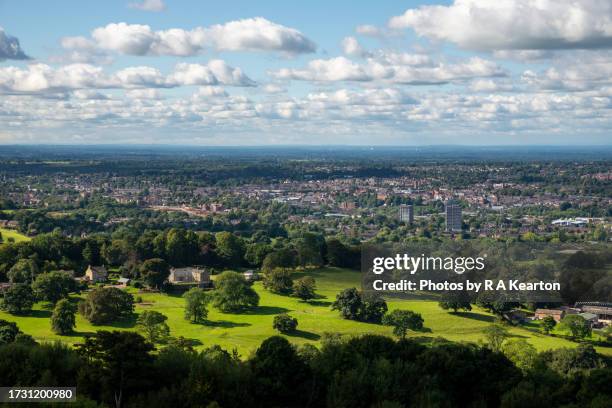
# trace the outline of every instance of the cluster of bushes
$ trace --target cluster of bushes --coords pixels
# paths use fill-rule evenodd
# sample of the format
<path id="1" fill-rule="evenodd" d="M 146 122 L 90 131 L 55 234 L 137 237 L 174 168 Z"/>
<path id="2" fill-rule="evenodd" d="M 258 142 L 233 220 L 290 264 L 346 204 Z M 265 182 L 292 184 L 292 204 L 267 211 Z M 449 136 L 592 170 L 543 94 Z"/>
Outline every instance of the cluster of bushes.
<path id="1" fill-rule="evenodd" d="M 476 406 L 513 408 L 539 406 L 609 407 L 612 403 L 612 368 L 591 348 L 563 349 L 537 354 L 528 367 L 519 368 L 501 353 L 485 347 L 437 341 L 428 345 L 405 339 L 396 341 L 384 336 L 367 335 L 347 339 L 331 336 L 324 339 L 320 349 L 308 345 L 297 348 L 282 337 L 275 336 L 265 340 L 249 358 L 241 360 L 236 353 L 214 346 L 198 352 L 185 342 L 176 341 L 157 351 L 141 336 L 133 332 L 101 331 L 73 349 L 61 344 L 36 344 L 9 337 L 0 347 L 0 376 L 3 386 L 76 385 L 82 405 L 100 404 L 128 407 L 189 407 L 193 406 L 252 407 L 392 407 L 415 406 L 458 407 Z"/>
<path id="2" fill-rule="evenodd" d="M 292 271 L 287 268 L 275 268 L 271 270 L 265 271 L 263 277 L 263 287 L 274 293 L 286 295 L 292 295 L 301 299 L 301 300 L 308 301 L 316 297 L 316 280 L 310 276 L 306 276 L 296 280 L 292 279 Z"/>

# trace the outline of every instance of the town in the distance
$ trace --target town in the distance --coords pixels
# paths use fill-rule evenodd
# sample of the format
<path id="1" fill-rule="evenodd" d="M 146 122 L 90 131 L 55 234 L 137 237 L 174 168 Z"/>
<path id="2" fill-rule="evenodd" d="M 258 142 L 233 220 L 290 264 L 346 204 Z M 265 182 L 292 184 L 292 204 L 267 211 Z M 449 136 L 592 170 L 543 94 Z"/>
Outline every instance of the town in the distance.
<path id="1" fill-rule="evenodd" d="M 381 352 L 381 339 L 398 338 L 387 345 L 391 353 L 445 353 L 445 347 L 462 347 L 470 364 L 488 364 L 489 351 L 512 362 L 501 389 L 509 399 L 524 386 L 514 382 L 512 371 L 549 370 L 564 378 L 583 372 L 601 372 L 612 355 L 612 251 L 612 150 L 567 148 L 339 147 L 220 148 L 133 146 L 49 147 L 7 146 L 0 148 L 0 356 L 47 347 L 66 347 L 62 359 L 77 354 L 112 368 L 113 353 L 140 348 L 132 359 L 172 365 L 182 355 L 222 364 L 224 376 L 245 365 L 269 382 L 268 358 L 278 361 L 279 346 L 293 357 L 284 369 L 294 372 L 295 364 L 329 364 L 330 353 L 348 353 L 368 360 Z M 418 293 L 409 299 L 368 292 L 362 288 L 362 249 L 367 245 L 408 245 L 443 256 L 451 251 L 474 254 L 497 253 L 496 278 L 535 282 L 549 276 L 562 286 L 558 301 L 522 301 L 501 296 L 494 291 Z M 131 404 L 160 397 L 135 383 L 125 385 Z M 88 391 L 88 398 L 111 401 L 118 388 L 107 384 L 107 396 Z M 234 398 L 203 391 L 203 400 L 233 403 Z M 94 385 L 95 379 L 78 376 L 79 391 Z M 289 401 L 292 397 L 264 395 L 265 401 Z M 8 383 L 28 382 L 13 370 Z M 83 366 L 99 375 L 108 375 L 88 363 Z M 286 392 L 297 386 L 291 380 L 280 388 Z M 318 402 L 334 389 L 314 395 Z M 263 385 L 255 380 L 249 393 Z M 172 396 L 181 391 L 162 388 Z M 302 398 L 295 406 L 308 406 Z"/>

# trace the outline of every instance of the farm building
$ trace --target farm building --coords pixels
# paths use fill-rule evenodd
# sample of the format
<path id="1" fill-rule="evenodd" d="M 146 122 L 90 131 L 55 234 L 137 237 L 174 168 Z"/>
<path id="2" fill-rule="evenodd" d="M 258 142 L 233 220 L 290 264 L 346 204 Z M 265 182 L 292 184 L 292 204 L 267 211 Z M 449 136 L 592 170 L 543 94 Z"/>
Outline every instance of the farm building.
<path id="1" fill-rule="evenodd" d="M 94 283 L 102 282 L 106 281 L 108 277 L 108 273 L 107 269 L 103 266 L 92 266 L 90 265 L 87 269 L 85 273 L 84 280 Z"/>

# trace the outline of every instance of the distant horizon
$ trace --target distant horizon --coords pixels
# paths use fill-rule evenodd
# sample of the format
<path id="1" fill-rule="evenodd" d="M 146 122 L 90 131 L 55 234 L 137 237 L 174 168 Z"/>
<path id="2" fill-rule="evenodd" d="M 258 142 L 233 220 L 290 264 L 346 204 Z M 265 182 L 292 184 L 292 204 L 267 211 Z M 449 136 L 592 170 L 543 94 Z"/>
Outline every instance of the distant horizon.
<path id="1" fill-rule="evenodd" d="M 128 148 L 135 147 L 158 148 L 253 148 L 261 149 L 272 148 L 330 148 L 334 147 L 347 148 L 451 148 L 457 147 L 462 148 L 558 148 L 580 148 L 584 149 L 605 148 L 612 148 L 612 143 L 608 144 L 424 144 L 420 145 L 382 144 L 294 144 L 228 145 L 179 144 L 174 144 L 154 143 L 150 144 L 142 143 L 61 143 L 53 144 L 41 143 L 37 144 L 9 143 L 4 144 L 0 142 L 0 148 L 7 147 L 43 147 L 47 148 L 62 147 L 80 147 L 84 146 L 93 147 L 117 147 Z"/>

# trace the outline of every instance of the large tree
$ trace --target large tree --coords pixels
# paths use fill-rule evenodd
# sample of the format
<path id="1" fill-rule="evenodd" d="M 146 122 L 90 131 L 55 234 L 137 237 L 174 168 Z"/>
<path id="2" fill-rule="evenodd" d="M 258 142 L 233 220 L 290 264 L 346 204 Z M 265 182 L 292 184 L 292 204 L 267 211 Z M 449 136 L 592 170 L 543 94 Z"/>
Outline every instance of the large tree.
<path id="1" fill-rule="evenodd" d="M 289 333 L 296 330 L 298 323 L 297 319 L 285 313 L 274 316 L 273 322 L 273 328 L 277 330 L 282 333 Z"/>
<path id="2" fill-rule="evenodd" d="M 169 327 L 166 322 L 168 318 L 163 314 L 157 311 L 151 310 L 144 310 L 139 316 L 136 322 L 138 328 L 143 333 L 145 338 L 152 343 L 163 342 L 168 338 L 170 331 Z"/>
<path id="3" fill-rule="evenodd" d="M 470 297 L 468 293 L 464 291 L 452 291 L 443 294 L 439 304 L 440 307 L 445 310 L 452 310 L 454 314 L 461 309 L 466 311 L 470 311 L 472 309 L 470 301 Z"/>
<path id="4" fill-rule="evenodd" d="M 173 228 L 168 233 L 166 237 L 165 252 L 170 263 L 175 266 L 182 266 L 197 263 L 199 254 L 199 237 L 192 231 L 187 231 L 181 228 Z"/>
<path id="5" fill-rule="evenodd" d="M 51 324 L 53 332 L 60 335 L 64 335 L 72 333 L 76 325 L 75 312 L 76 314 L 76 307 L 67 299 L 62 299 L 56 303 L 51 319 Z"/>
<path id="6" fill-rule="evenodd" d="M 224 312 L 234 312 L 259 305 L 259 296 L 245 279 L 243 275 L 232 271 L 225 271 L 215 281 L 214 300 L 213 305 Z"/>
<path id="7" fill-rule="evenodd" d="M 322 236 L 308 232 L 304 232 L 295 242 L 295 246 L 297 253 L 297 262 L 301 267 L 310 266 L 319 267 L 323 266 L 323 250 L 325 242 Z"/>
<path id="8" fill-rule="evenodd" d="M 364 321 L 376 323 L 380 323 L 382 318 L 388 309 L 385 301 L 382 297 L 375 295 L 365 295 L 355 288 L 350 288 L 344 290 L 336 296 L 336 300 L 332 303 L 332 310 L 338 310 L 344 318 L 348 319 Z"/>
<path id="9" fill-rule="evenodd" d="M 332 310 L 338 310 L 345 319 L 358 320 L 362 312 L 363 304 L 361 293 L 355 288 L 349 288 L 344 290 L 336 296 L 336 300 L 332 303 Z"/>
<path id="10" fill-rule="evenodd" d="M 316 283 L 314 278 L 310 276 L 306 276 L 297 280 L 293 284 L 293 295 L 299 298 L 304 301 L 307 301 L 315 298 Z"/>
<path id="11" fill-rule="evenodd" d="M 146 260 L 142 263 L 139 269 L 141 276 L 148 286 L 155 288 L 161 288 L 164 282 L 167 280 L 170 273 L 170 268 L 168 264 L 165 260 L 158 258 L 155 258 Z"/>
<path id="12" fill-rule="evenodd" d="M 263 276 L 263 286 L 267 289 L 274 293 L 283 294 L 290 294 L 293 289 L 293 281 L 291 277 L 291 271 L 286 268 L 276 268 L 265 272 Z"/>
<path id="13" fill-rule="evenodd" d="M 0 346 L 4 344 L 12 343 L 16 338 L 20 331 L 16 323 L 7 321 L 0 318 Z"/>
<path id="14" fill-rule="evenodd" d="M 222 232 L 218 232 L 215 236 L 217 254 L 226 265 L 231 267 L 240 266 L 244 258 L 245 248 L 243 240 L 230 232 L 224 231 Z"/>
<path id="15" fill-rule="evenodd" d="M 112 242 L 104 244 L 102 248 L 102 255 L 107 263 L 113 266 L 119 266 L 126 262 L 132 251 L 129 244 L 126 240 L 122 239 L 113 239 Z"/>
<path id="16" fill-rule="evenodd" d="M 590 323 L 580 315 L 570 315 L 565 316 L 560 323 L 560 327 L 564 329 L 569 331 L 573 339 L 583 339 L 591 336 L 592 329 Z"/>
<path id="17" fill-rule="evenodd" d="M 76 291 L 76 283 L 73 277 L 69 273 L 61 271 L 53 271 L 38 275 L 32 285 L 32 287 L 37 298 L 54 304 L 61 299 L 66 298 L 70 292 Z"/>
<path id="18" fill-rule="evenodd" d="M 282 248 L 267 254 L 262 263 L 262 270 L 269 271 L 278 268 L 291 268 L 296 266 L 296 259 L 295 252 L 288 248 Z"/>
<path id="19" fill-rule="evenodd" d="M 85 300 L 79 304 L 79 310 L 82 315 L 94 325 L 105 324 L 118 320 L 130 317 L 134 310 L 134 299 L 132 295 L 120 289 L 111 287 L 112 288 L 96 288 L 89 292 Z"/>
<path id="20" fill-rule="evenodd" d="M 7 274 L 9 281 L 13 283 L 31 283 L 39 271 L 39 269 L 36 263 L 33 259 L 19 259 L 10 269 Z"/>
<path id="21" fill-rule="evenodd" d="M 96 376 L 92 379 L 83 378 L 83 382 L 92 381 L 88 385 L 99 393 L 107 403 L 111 403 L 117 407 L 121 407 L 125 398 L 139 392 L 149 391 L 148 374 L 152 368 L 153 358 L 151 353 L 154 349 L 153 345 L 149 343 L 139 334 L 128 331 L 98 331 L 95 336 L 86 337 L 82 344 L 77 345 L 78 353 L 85 359 L 93 363 L 100 369 L 95 372 Z"/>
<path id="22" fill-rule="evenodd" d="M 192 288 L 183 295 L 185 299 L 185 318 L 193 323 L 200 323 L 204 322 L 208 315 L 208 311 L 207 306 L 210 301 L 209 295 L 201 288 Z"/>
<path id="23" fill-rule="evenodd" d="M 30 285 L 23 283 L 12 284 L 12 286 L 4 292 L 4 298 L 2 304 L 3 309 L 12 314 L 23 314 L 31 311 L 35 300 L 34 294 Z"/>
<path id="24" fill-rule="evenodd" d="M 501 351 L 504 342 L 509 336 L 509 332 L 507 328 L 501 324 L 496 323 L 486 327 L 483 331 L 486 341 L 489 347 L 494 351 Z"/>
<path id="25" fill-rule="evenodd" d="M 383 324 L 393 327 L 393 334 L 402 339 L 404 339 L 409 330 L 415 331 L 422 330 L 424 321 L 420 314 L 407 310 L 396 309 L 384 316 L 382 320 Z"/>

